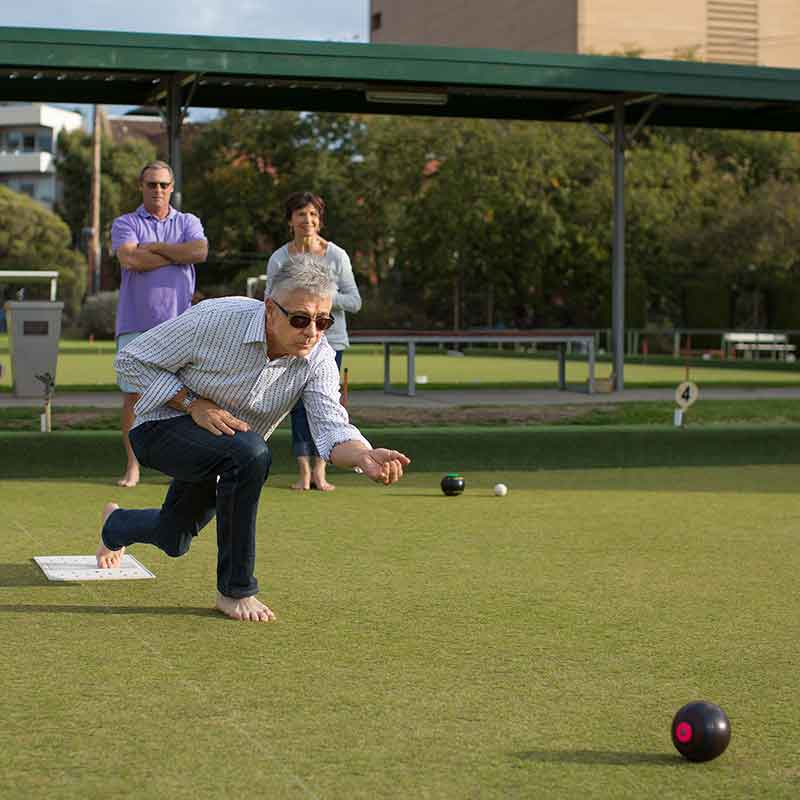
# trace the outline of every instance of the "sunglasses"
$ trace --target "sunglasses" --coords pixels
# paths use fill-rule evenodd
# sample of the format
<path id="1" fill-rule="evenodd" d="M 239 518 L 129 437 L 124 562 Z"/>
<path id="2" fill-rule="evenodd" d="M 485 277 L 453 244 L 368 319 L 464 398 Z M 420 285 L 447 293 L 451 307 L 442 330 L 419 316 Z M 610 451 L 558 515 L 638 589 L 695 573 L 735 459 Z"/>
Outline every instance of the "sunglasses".
<path id="1" fill-rule="evenodd" d="M 272 302 L 279 310 L 285 314 L 291 326 L 297 329 L 303 329 L 309 326 L 313 320 L 318 331 L 324 331 L 330 328 L 334 323 L 334 316 L 322 316 L 312 317 L 306 314 L 292 314 L 280 305 L 274 298 L 270 298 Z"/>
<path id="2" fill-rule="evenodd" d="M 165 182 L 149 181 L 144 184 L 151 190 L 155 190 L 158 186 L 163 190 L 167 189 L 171 186 L 171 182 Z"/>

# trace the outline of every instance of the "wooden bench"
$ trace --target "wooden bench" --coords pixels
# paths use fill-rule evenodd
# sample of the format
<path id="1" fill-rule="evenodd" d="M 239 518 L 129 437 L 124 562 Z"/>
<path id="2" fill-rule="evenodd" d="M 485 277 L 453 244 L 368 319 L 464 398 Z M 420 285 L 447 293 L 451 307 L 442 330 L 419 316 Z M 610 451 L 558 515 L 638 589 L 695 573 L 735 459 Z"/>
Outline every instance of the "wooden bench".
<path id="1" fill-rule="evenodd" d="M 705 360 L 717 359 L 721 360 L 725 358 L 725 351 L 720 349 L 707 348 L 701 349 L 690 349 L 684 348 L 680 350 L 680 356 L 683 358 L 699 358 Z"/>
<path id="2" fill-rule="evenodd" d="M 558 387 L 562 390 L 567 389 L 566 378 L 566 360 L 567 348 L 577 344 L 586 355 L 588 364 L 588 380 L 585 389 L 591 394 L 595 389 L 595 341 L 593 332 L 564 330 L 558 331 L 545 331 L 509 330 L 458 332 L 435 331 L 350 331 L 350 344 L 371 343 L 382 344 L 384 349 L 384 392 L 391 393 L 390 372 L 390 350 L 392 345 L 406 346 L 407 352 L 407 385 L 405 394 L 413 397 L 416 393 L 416 371 L 415 366 L 416 348 L 417 344 L 449 344 L 453 345 L 483 343 L 497 344 L 504 343 L 514 343 L 530 345 L 553 343 L 558 345 Z"/>
<path id="3" fill-rule="evenodd" d="M 787 334 L 775 333 L 747 332 L 730 332 L 723 335 L 723 340 L 726 352 L 729 357 L 735 358 L 737 353 L 743 353 L 746 358 L 753 358 L 753 354 L 768 353 L 774 359 L 787 360 L 788 355 L 793 355 L 796 350 L 796 346 L 788 342 Z"/>

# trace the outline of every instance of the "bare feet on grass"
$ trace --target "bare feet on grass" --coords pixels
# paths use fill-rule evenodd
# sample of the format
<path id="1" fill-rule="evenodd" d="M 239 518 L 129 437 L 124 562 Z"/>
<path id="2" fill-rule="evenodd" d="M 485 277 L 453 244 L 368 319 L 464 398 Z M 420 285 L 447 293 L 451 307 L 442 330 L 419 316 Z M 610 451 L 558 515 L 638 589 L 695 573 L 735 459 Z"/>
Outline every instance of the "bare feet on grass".
<path id="1" fill-rule="evenodd" d="M 237 620 L 267 622 L 276 620 L 275 614 L 254 596 L 239 598 L 228 597 L 218 592 L 215 606 L 217 610 L 230 617 Z"/>
<path id="2" fill-rule="evenodd" d="M 320 457 L 313 459 L 311 464 L 310 487 L 325 492 L 329 492 L 335 490 L 336 486 L 327 481 L 326 476 L 326 462 Z"/>
<path id="3" fill-rule="evenodd" d="M 138 461 L 133 464 L 129 464 L 123 476 L 117 481 L 117 485 L 127 488 L 131 488 L 136 486 L 140 479 L 140 471 Z"/>
<path id="4" fill-rule="evenodd" d="M 123 547 L 117 550 L 112 550 L 106 547 L 101 536 L 99 546 L 96 553 L 97 564 L 98 568 L 103 569 L 118 568 L 126 549 Z M 102 514 L 101 530 L 110 514 L 114 511 L 119 508 L 118 504 L 109 501 L 104 507 Z"/>
<path id="5" fill-rule="evenodd" d="M 301 475 L 299 479 L 291 485 L 292 489 L 298 491 L 307 491 L 313 489 L 325 492 L 329 492 L 335 490 L 335 485 L 327 481 L 324 470 L 320 473 L 316 472 L 310 475 Z"/>
<path id="6" fill-rule="evenodd" d="M 336 486 L 326 480 L 326 462 L 321 458 L 317 456 L 312 457 L 308 456 L 297 456 L 299 475 L 297 481 L 291 485 L 292 489 L 298 491 L 305 491 L 314 489 L 325 492 L 329 492 L 335 490 Z"/>
<path id="7" fill-rule="evenodd" d="M 335 490 L 336 486 L 328 481 L 324 478 L 320 479 L 308 480 L 300 479 L 289 487 L 296 491 L 307 491 L 313 489 L 328 492 Z"/>

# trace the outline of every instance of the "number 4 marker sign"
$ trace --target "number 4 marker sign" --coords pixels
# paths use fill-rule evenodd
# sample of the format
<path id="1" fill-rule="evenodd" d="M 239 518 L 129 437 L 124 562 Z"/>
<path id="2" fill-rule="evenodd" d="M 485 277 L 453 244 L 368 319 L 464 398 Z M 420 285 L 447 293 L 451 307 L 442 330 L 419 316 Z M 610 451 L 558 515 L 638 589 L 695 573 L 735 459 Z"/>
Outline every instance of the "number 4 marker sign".
<path id="1" fill-rule="evenodd" d="M 684 411 L 696 402 L 699 396 L 699 390 L 696 384 L 692 382 L 687 381 L 680 383 L 676 390 L 675 397 L 676 404 Z"/>

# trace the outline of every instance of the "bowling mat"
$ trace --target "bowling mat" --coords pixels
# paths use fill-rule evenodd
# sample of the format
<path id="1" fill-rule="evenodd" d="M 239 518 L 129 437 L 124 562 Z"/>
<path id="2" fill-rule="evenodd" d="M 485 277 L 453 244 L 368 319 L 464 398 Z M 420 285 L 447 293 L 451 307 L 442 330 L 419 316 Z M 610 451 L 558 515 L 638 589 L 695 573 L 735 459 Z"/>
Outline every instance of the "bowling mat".
<path id="1" fill-rule="evenodd" d="M 124 554 L 119 568 L 109 569 L 98 569 L 95 556 L 82 555 L 76 556 L 38 556 L 33 558 L 49 581 L 85 581 L 153 579 L 155 575 L 130 554 Z"/>

